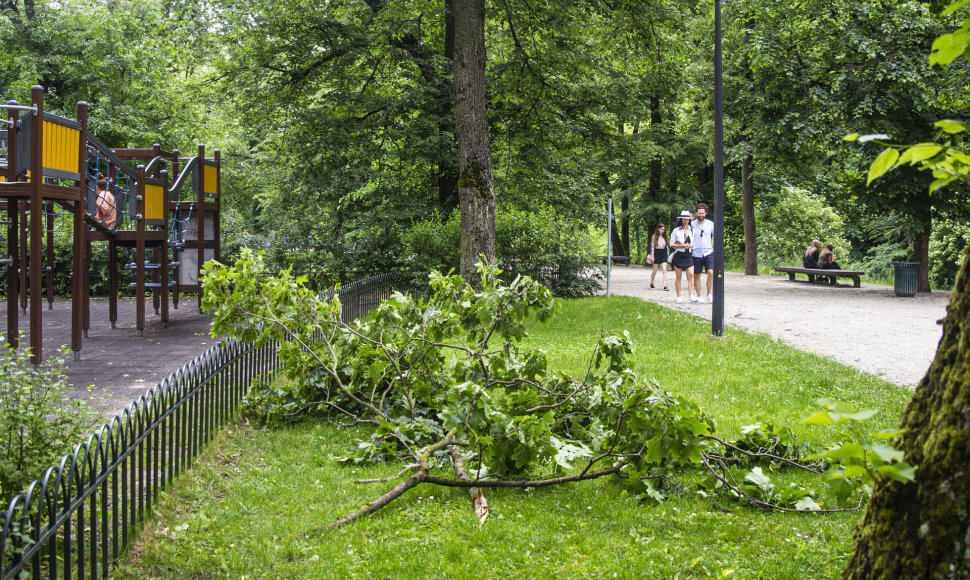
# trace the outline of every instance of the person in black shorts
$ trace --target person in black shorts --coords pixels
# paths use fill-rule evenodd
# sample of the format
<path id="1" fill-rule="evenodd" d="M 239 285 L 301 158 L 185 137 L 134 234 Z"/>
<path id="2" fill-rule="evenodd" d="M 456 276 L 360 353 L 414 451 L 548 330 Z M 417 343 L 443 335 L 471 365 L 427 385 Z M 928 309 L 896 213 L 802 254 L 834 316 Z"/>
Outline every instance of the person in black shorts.
<path id="1" fill-rule="evenodd" d="M 650 282 L 650 289 L 655 288 L 654 283 L 659 267 L 662 271 L 663 287 L 664 292 L 668 290 L 667 283 L 667 264 L 669 241 L 664 224 L 659 224 L 656 229 L 651 239 L 650 252 L 652 259 L 652 272 Z"/>
<path id="2" fill-rule="evenodd" d="M 691 256 L 691 249 L 693 248 L 690 225 L 691 215 L 689 211 L 685 210 L 679 216 L 680 225 L 672 231 L 670 248 L 675 251 L 670 261 L 675 271 L 675 291 L 677 295 L 676 304 L 685 302 L 681 295 L 681 283 L 682 273 L 686 271 L 688 297 L 690 297 L 694 273 L 693 260 Z"/>

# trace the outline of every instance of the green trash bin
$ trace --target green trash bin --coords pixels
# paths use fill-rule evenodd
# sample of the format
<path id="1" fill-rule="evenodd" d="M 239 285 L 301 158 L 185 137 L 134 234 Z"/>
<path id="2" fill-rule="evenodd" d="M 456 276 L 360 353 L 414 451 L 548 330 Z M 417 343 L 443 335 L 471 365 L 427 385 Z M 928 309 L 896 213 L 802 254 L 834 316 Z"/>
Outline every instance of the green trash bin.
<path id="1" fill-rule="evenodd" d="M 892 262 L 894 269 L 894 291 L 897 297 L 910 297 L 915 295 L 917 291 L 918 271 L 919 262 Z"/>

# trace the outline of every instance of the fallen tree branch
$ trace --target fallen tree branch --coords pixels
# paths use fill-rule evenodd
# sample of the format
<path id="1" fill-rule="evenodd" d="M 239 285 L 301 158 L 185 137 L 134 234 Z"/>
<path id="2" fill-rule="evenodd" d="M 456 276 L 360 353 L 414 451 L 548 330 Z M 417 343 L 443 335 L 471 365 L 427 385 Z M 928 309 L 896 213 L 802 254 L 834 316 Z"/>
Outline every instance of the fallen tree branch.
<path id="1" fill-rule="evenodd" d="M 470 487 L 468 490 L 472 500 L 472 504 L 480 523 L 480 527 L 483 526 L 489 514 L 489 508 L 487 500 L 480 487 Z M 471 482 L 471 479 L 463 465 L 463 460 L 460 452 L 455 445 L 450 445 L 449 450 L 454 463 L 454 469 L 456 473 L 462 480 Z"/>

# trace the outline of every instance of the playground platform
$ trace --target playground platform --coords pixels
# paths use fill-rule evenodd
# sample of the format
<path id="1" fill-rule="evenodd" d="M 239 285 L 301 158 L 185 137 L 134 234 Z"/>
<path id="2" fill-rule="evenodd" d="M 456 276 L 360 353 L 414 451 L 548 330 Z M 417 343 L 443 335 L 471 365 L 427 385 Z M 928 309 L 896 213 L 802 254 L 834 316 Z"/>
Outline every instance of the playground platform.
<path id="1" fill-rule="evenodd" d="M 195 296 L 185 296 L 176 310 L 170 306 L 168 326 L 164 328 L 148 302 L 144 335 L 140 337 L 136 327 L 134 299 L 119 299 L 117 328 L 111 329 L 108 317 L 108 299 L 91 298 L 90 333 L 84 339 L 79 361 L 68 354 L 66 363 L 68 380 L 76 390 L 79 398 L 89 398 L 103 408 L 106 420 L 128 405 L 168 375 L 192 360 L 220 340 L 209 336 L 210 317 L 199 313 Z M 49 355 L 54 355 L 62 345 L 71 345 L 71 302 L 55 300 L 52 311 L 44 304 L 43 327 L 43 349 Z M 26 335 L 29 327 L 28 317 L 20 316 L 20 327 Z M 0 303 L 0 320 L 6 317 L 6 301 Z M 86 388 L 91 385 L 96 386 L 91 392 Z"/>

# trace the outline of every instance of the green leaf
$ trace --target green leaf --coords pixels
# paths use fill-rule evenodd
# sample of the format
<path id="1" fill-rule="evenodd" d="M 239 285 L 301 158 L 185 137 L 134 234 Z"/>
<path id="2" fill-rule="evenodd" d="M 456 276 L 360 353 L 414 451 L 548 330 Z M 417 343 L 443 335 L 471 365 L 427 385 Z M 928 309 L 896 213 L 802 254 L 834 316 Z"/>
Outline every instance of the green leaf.
<path id="1" fill-rule="evenodd" d="M 891 463 L 894 461 L 902 461 L 904 458 L 904 453 L 901 451 L 891 446 L 882 444 L 875 444 L 868 446 L 868 449 L 886 463 Z"/>
<path id="2" fill-rule="evenodd" d="M 943 150 L 943 147 L 934 143 L 922 143 L 908 148 L 901 155 L 898 161 L 899 166 L 905 163 L 913 165 L 919 162 L 933 157 Z"/>
<path id="3" fill-rule="evenodd" d="M 837 422 L 828 412 L 820 411 L 812 415 L 801 420 L 801 423 L 806 424 L 833 424 Z"/>
<path id="4" fill-rule="evenodd" d="M 853 133 L 845 136 L 843 138 L 844 141 L 856 141 L 861 136 L 857 133 Z"/>
<path id="5" fill-rule="evenodd" d="M 841 445 L 841 446 L 830 449 L 822 456 L 833 460 L 854 459 L 862 460 L 865 455 L 865 449 L 857 443 L 849 442 Z"/>
<path id="6" fill-rule="evenodd" d="M 900 154 L 896 149 L 890 148 L 886 148 L 871 164 L 867 180 L 867 185 L 887 172 L 894 166 Z"/>
<path id="7" fill-rule="evenodd" d="M 942 120 L 937 122 L 933 125 L 950 134 L 957 134 L 970 129 L 970 124 L 954 120 Z"/>
<path id="8" fill-rule="evenodd" d="M 894 464 L 885 464 L 877 468 L 878 472 L 891 478 L 896 481 L 903 482 L 911 482 L 915 480 L 915 468 L 904 462 Z"/>
<path id="9" fill-rule="evenodd" d="M 946 7 L 941 13 L 941 15 L 947 15 L 951 14 L 955 12 L 966 5 L 970 4 L 970 0 L 957 0 Z"/>
<path id="10" fill-rule="evenodd" d="M 805 496 L 796 501 L 794 505 L 795 509 L 817 511 L 821 509 L 817 502 L 809 496 Z"/>

